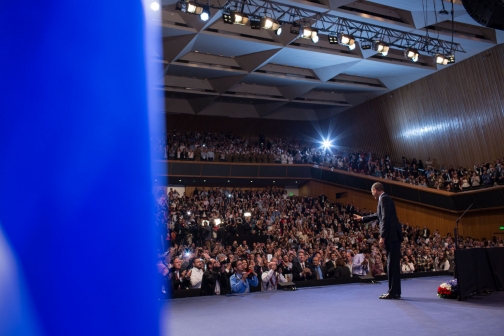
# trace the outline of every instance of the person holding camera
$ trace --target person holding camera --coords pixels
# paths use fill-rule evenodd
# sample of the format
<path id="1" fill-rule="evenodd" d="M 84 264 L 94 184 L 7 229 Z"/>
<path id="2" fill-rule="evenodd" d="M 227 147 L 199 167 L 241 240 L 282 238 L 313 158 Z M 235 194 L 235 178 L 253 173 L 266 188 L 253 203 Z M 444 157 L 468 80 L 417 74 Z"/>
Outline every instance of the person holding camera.
<path id="1" fill-rule="evenodd" d="M 262 283 L 262 291 L 267 291 L 276 290 L 278 283 L 286 282 L 285 277 L 279 271 L 277 267 L 277 261 L 274 257 L 268 264 L 268 272 L 263 272 L 261 277 Z"/>
<path id="2" fill-rule="evenodd" d="M 231 267 L 235 270 L 235 274 L 233 274 L 230 278 L 231 289 L 231 293 L 250 293 L 250 286 L 258 286 L 258 279 L 256 275 L 254 275 L 252 269 L 244 273 L 244 268 L 243 261 L 239 260 L 232 261 Z"/>
<path id="3" fill-rule="evenodd" d="M 207 265 L 207 270 L 204 272 L 201 287 L 201 292 L 200 292 L 202 296 L 216 295 L 220 295 L 224 293 L 225 286 L 224 283 L 226 280 L 224 275 L 221 271 L 221 266 L 218 260 L 210 259 Z"/>

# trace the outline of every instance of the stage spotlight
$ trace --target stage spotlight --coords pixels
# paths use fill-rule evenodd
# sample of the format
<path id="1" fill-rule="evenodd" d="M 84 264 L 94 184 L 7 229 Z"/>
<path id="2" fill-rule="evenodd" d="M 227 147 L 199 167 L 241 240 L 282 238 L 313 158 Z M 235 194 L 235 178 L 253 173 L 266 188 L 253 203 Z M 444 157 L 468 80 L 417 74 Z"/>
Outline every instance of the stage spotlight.
<path id="1" fill-rule="evenodd" d="M 245 212 L 244 215 L 244 217 L 250 217 L 251 215 L 251 213 L 249 212 Z"/>
<path id="2" fill-rule="evenodd" d="M 197 4 L 189 2 L 186 7 L 187 13 L 189 13 L 199 15 L 202 13 L 203 9 L 203 7 L 197 5 Z"/>
<path id="3" fill-rule="evenodd" d="M 281 26 L 275 31 L 277 32 L 275 32 L 277 36 L 280 36 L 282 32 L 282 27 Z"/>
<path id="4" fill-rule="evenodd" d="M 330 141 L 326 139 L 327 140 L 323 140 L 322 143 L 322 147 L 325 149 L 327 149 L 331 147 L 332 145 L 331 141 Z"/>
<path id="5" fill-rule="evenodd" d="M 224 13 L 222 14 L 223 22 L 226 24 L 233 24 L 232 17 L 230 13 Z"/>
<path id="6" fill-rule="evenodd" d="M 443 65 L 447 65 L 448 63 L 448 58 L 444 55 L 440 54 L 436 54 L 435 58 L 436 64 Z"/>
<path id="7" fill-rule="evenodd" d="M 203 21 L 207 21 L 210 17 L 210 11 L 208 6 L 204 6 L 201 8 L 203 8 L 201 13 L 200 15 L 200 19 Z"/>
<path id="8" fill-rule="evenodd" d="M 310 39 L 313 41 L 312 42 L 316 43 L 319 41 L 318 30 L 310 27 L 301 27 L 299 30 L 299 36 L 302 38 L 306 39 Z"/>
<path id="9" fill-rule="evenodd" d="M 390 48 L 388 45 L 384 43 L 379 41 L 375 41 L 373 45 L 373 49 L 383 56 L 387 56 L 388 52 Z"/>
<path id="10" fill-rule="evenodd" d="M 356 46 L 355 45 L 355 40 L 353 36 L 348 34 L 340 33 L 338 35 L 338 43 L 342 45 L 347 46 L 350 50 L 354 50 Z"/>
<path id="11" fill-rule="evenodd" d="M 156 11 L 158 11 L 160 8 L 160 4 L 157 2 L 152 2 L 150 6 L 151 10 Z"/>
<path id="12" fill-rule="evenodd" d="M 261 28 L 261 22 L 258 20 L 250 20 L 250 25 L 251 29 L 260 30 Z"/>
<path id="13" fill-rule="evenodd" d="M 417 50 L 413 48 L 409 48 L 409 47 L 404 50 L 404 56 L 406 59 L 410 59 L 411 61 L 416 62 L 418 61 L 419 55 L 418 50 Z"/>
<path id="14" fill-rule="evenodd" d="M 241 25 L 245 25 L 247 24 L 249 20 L 247 16 L 244 14 L 236 11 L 231 14 L 232 23 L 235 24 Z"/>
<path id="15" fill-rule="evenodd" d="M 452 64 L 455 63 L 455 55 L 453 54 L 449 54 L 451 55 L 446 55 L 447 61 L 448 59 L 448 64 Z"/>
<path id="16" fill-rule="evenodd" d="M 371 43 L 367 42 L 363 42 L 362 44 L 361 42 L 361 49 L 364 50 L 370 50 L 372 47 Z"/>
<path id="17" fill-rule="evenodd" d="M 261 29 L 271 30 L 275 30 L 276 31 L 279 29 L 280 25 L 276 20 L 266 16 L 262 18 L 261 17 L 260 24 Z"/>
<path id="18" fill-rule="evenodd" d="M 221 219 L 220 218 L 216 218 L 215 220 L 214 218 L 214 224 L 216 225 L 220 225 L 221 223 Z"/>
<path id="19" fill-rule="evenodd" d="M 330 44 L 338 44 L 338 40 L 337 36 L 333 35 L 328 35 L 328 40 Z"/>

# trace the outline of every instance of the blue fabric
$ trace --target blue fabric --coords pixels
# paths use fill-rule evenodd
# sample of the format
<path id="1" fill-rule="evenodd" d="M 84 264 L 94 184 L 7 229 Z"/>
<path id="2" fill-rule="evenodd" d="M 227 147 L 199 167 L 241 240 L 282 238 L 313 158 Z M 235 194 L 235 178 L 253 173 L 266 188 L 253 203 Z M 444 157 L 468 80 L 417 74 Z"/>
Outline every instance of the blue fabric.
<path id="1" fill-rule="evenodd" d="M 146 26 L 142 2 L 84 1 L 52 0 L 48 1 L 3 2 L 0 14 L 1 57 L 0 106 L 0 222 L 20 275 L 18 288 L 26 299 L 23 304 L 31 307 L 35 316 L 32 321 L 23 313 L 10 322 L 20 325 L 38 322 L 40 335 L 155 335 L 159 333 L 156 274 L 150 160 L 148 93 L 145 50 L 149 49 L 144 38 Z M 14 327 L 4 335 L 23 335 L 28 329 Z M 4 321 L 6 311 L 0 310 L 0 321 Z"/>
<path id="2" fill-rule="evenodd" d="M 246 282 L 241 281 L 241 278 L 237 277 L 235 272 L 230 278 L 230 281 L 232 293 L 249 293 L 250 291 L 250 286 L 257 286 L 258 284 L 258 280 L 257 276 L 254 275 L 251 279 L 247 278 Z"/>

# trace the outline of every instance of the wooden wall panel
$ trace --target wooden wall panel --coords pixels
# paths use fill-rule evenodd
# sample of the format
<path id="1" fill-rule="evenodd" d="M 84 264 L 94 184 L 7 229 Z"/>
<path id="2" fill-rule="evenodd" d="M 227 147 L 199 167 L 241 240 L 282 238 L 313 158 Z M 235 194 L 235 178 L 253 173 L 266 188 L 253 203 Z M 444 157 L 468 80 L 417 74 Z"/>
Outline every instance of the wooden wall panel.
<path id="1" fill-rule="evenodd" d="M 425 225 L 432 231 L 438 229 L 443 236 L 449 232 L 453 233 L 456 219 L 461 215 L 446 211 L 425 207 L 421 205 L 394 199 L 399 220 L 410 225 L 423 227 Z M 504 209 L 498 210 L 489 210 L 467 213 L 460 223 L 460 234 L 480 238 L 486 237 L 489 240 L 498 230 L 499 226 L 504 225 Z M 310 180 L 300 191 L 300 196 L 318 196 L 323 193 L 332 201 L 336 200 L 335 193 L 348 192 L 348 197 L 337 200 L 342 203 L 352 202 L 357 207 L 361 209 L 365 208 L 375 210 L 378 202 L 373 198 L 370 192 L 363 192 Z"/>
<path id="2" fill-rule="evenodd" d="M 326 134 L 328 128 L 325 122 L 321 123 L 316 122 L 277 120 L 253 118 L 233 118 L 217 116 L 189 115 L 183 114 L 166 114 L 167 129 L 176 129 L 182 131 L 193 131 L 197 130 L 201 132 L 224 132 L 226 133 L 231 132 L 245 136 L 257 137 L 261 134 L 271 137 L 278 137 L 285 136 L 292 137 L 297 135 L 308 136 L 318 139 L 319 137 L 317 130 L 321 129 L 322 134 Z"/>
<path id="3" fill-rule="evenodd" d="M 443 163 L 471 167 L 475 161 L 488 162 L 504 156 L 504 44 L 503 44 L 412 83 L 348 110 L 336 116 L 337 122 L 343 124 L 349 129 L 348 136 L 342 139 L 343 145 L 351 147 L 351 144 L 369 144 L 372 151 L 381 155 L 389 151 L 394 161 L 400 161 L 402 156 L 415 157 L 424 161 L 429 156 L 439 164 Z M 382 137 L 388 137 L 390 142 L 384 141 Z"/>

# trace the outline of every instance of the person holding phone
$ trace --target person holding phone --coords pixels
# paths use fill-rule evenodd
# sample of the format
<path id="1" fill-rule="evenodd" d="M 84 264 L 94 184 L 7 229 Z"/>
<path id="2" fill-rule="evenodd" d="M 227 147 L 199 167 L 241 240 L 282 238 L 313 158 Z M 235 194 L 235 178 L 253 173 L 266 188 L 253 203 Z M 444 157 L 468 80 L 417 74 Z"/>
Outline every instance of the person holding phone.
<path id="1" fill-rule="evenodd" d="M 243 261 L 239 260 L 234 260 L 231 265 L 235 272 L 230 278 L 231 290 L 232 293 L 250 293 L 250 286 L 258 286 L 258 280 L 257 276 L 253 274 L 253 270 L 244 271 Z"/>

